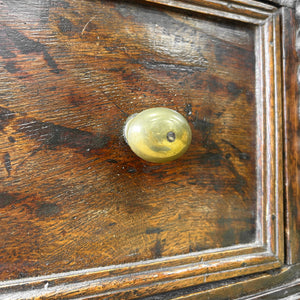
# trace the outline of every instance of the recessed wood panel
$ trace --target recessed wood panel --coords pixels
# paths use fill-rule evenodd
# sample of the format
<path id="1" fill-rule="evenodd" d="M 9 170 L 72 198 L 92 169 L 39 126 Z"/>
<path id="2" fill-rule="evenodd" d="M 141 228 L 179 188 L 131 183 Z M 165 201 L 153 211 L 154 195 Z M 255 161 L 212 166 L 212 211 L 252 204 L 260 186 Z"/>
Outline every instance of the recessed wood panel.
<path id="1" fill-rule="evenodd" d="M 1 280 L 14 279 L 0 283 L 0 293 L 11 299 L 17 298 L 19 292 L 26 298 L 42 296 L 55 299 L 93 296 L 101 298 L 109 296 L 129 299 L 190 286 L 264 271 L 280 267 L 283 259 L 282 106 L 282 69 L 281 11 L 271 6 L 255 2 L 156 1 L 67 1 L 28 3 L 3 1 L 0 26 L 1 97 L 0 148 L 2 157 L 0 209 L 1 217 Z M 127 146 L 122 135 L 123 124 L 129 115 L 154 106 L 163 106 L 175 109 L 184 115 L 192 127 L 193 141 L 189 151 L 177 161 L 161 165 L 147 163 L 136 157 Z"/>
<path id="2" fill-rule="evenodd" d="M 254 26 L 232 21 L 224 21 L 199 15 L 187 15 L 175 10 L 141 5 L 131 2 L 105 1 L 63 1 L 49 7 L 5 3 L 1 13 L 1 120 L 1 143 L 2 167 L 0 171 L 1 181 L 1 279 L 9 279 L 147 260 L 254 242 L 256 237 L 256 124 L 255 31 Z M 189 151 L 177 161 L 161 165 L 144 162 L 132 153 L 122 137 L 122 127 L 128 115 L 155 106 L 164 106 L 177 110 L 187 118 L 193 130 L 193 140 Z"/>

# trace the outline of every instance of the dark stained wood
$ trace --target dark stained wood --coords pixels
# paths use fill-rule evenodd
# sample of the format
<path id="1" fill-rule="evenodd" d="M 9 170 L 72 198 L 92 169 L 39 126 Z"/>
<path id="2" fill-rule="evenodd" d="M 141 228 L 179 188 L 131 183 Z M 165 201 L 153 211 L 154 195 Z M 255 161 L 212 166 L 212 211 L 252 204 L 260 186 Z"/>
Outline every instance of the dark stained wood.
<path id="1" fill-rule="evenodd" d="M 243 22 L 254 24 L 263 24 L 265 20 L 269 17 L 270 13 L 274 12 L 276 11 L 276 7 L 264 3 L 249 1 L 248 0 L 246 4 L 243 0 L 235 0 L 228 2 L 219 2 L 215 1 L 212 6 L 211 1 L 203 0 L 145 0 L 145 2 L 155 3 L 177 8 L 183 9 L 187 11 L 196 12 L 219 17 L 232 20 L 237 20 Z"/>
<path id="2" fill-rule="evenodd" d="M 297 21 L 296 26 L 297 24 L 297 31 L 295 32 L 296 36 L 296 46 L 295 46 L 298 56 L 298 67 L 297 78 L 298 86 L 296 97 L 296 107 L 294 107 L 298 109 L 298 118 L 296 118 L 296 124 L 298 125 L 297 132 L 298 139 L 297 140 L 297 145 L 298 145 L 295 150 L 295 154 L 298 158 L 297 163 L 297 172 L 298 184 L 297 195 L 298 203 L 296 199 L 296 204 L 298 208 L 297 210 L 296 225 L 296 230 L 294 230 L 294 235 L 296 236 L 298 232 L 298 237 L 295 238 L 299 241 L 298 246 L 298 248 L 296 245 L 296 249 L 294 252 L 295 257 L 297 257 L 297 262 L 299 262 L 300 260 L 300 245 L 299 247 L 300 239 L 300 210 L 299 206 L 300 188 L 300 165 L 299 161 L 300 145 L 300 121 L 299 123 L 300 117 L 300 88 L 299 67 L 299 56 L 300 58 L 299 49 L 299 39 L 300 17 L 300 9 L 299 2 L 297 2 L 295 13 L 295 17 Z"/>
<path id="3" fill-rule="evenodd" d="M 271 290 L 262 294 L 257 295 L 247 299 L 251 300 L 259 299 L 264 300 L 272 300 L 291 299 L 295 299 L 300 298 L 300 280 L 298 279 L 293 282 L 283 286 L 278 287 L 273 290 Z"/>
<path id="4" fill-rule="evenodd" d="M 232 281 L 227 281 L 216 283 L 211 286 L 194 287 L 194 291 L 183 290 L 175 292 L 172 296 L 170 294 L 159 295 L 155 296 L 157 300 L 170 299 L 200 300 L 213 299 L 219 300 L 236 299 L 243 300 L 270 299 L 274 300 L 291 299 L 298 299 L 299 288 L 300 266 L 298 264 L 291 267 L 284 268 L 280 271 L 261 274 L 242 278 Z"/>
<path id="5" fill-rule="evenodd" d="M 269 246 L 272 253 L 275 253 L 278 258 L 283 262 L 283 220 L 282 216 L 283 212 L 283 200 L 282 143 L 282 70 L 280 62 L 281 56 L 281 44 L 278 35 L 280 31 L 280 14 L 276 13 L 269 20 L 263 28 L 261 33 L 261 37 L 265 42 L 262 54 L 263 71 L 259 78 L 263 78 L 261 99 L 265 99 L 266 103 L 257 100 L 257 106 L 262 105 L 264 109 L 259 109 L 259 113 L 263 114 L 262 118 L 266 119 L 266 126 L 262 131 L 263 139 L 261 147 L 266 151 L 267 157 L 262 158 L 262 177 L 258 177 L 258 182 L 260 182 L 263 190 L 262 196 L 262 201 L 258 202 L 264 209 L 263 219 L 265 223 L 264 226 L 268 229 L 263 237 L 266 241 L 269 241 Z"/>
<path id="6" fill-rule="evenodd" d="M 2 225 L 10 224 L 10 230 L 1 229 L 1 238 L 6 241 L 2 253 L 6 258 L 1 274 L 3 279 L 11 279 L 30 275 L 38 275 L 152 259 L 251 242 L 255 241 L 256 208 L 255 151 L 256 146 L 254 29 L 248 25 L 218 22 L 202 17 L 188 17 L 179 13 L 130 3 L 106 1 L 97 3 L 87 2 L 79 5 L 75 2 L 51 8 L 44 28 L 33 17 L 29 27 L 25 11 L 14 24 L 9 23 L 17 6 L 4 5 L 2 29 L 2 52 L 10 51 L 12 58 L 3 57 L 4 71 L 1 84 L 12 91 L 2 103 L 2 150 L 4 167 L 1 175 L 2 185 Z M 128 115 L 153 106 L 168 106 L 187 116 L 193 130 L 193 141 L 189 152 L 181 160 L 163 165 L 149 164 L 137 158 L 129 149 L 122 136 L 122 127 Z M 39 6 L 35 11 L 28 7 L 38 18 L 45 8 Z M 22 243 L 22 249 L 15 248 Z"/>
<path id="7" fill-rule="evenodd" d="M 299 175 L 299 171 L 297 165 L 299 169 L 299 158 L 298 156 L 299 150 L 297 133 L 298 129 L 298 122 L 299 118 L 298 113 L 297 78 L 297 72 L 298 66 L 296 50 L 294 45 L 296 45 L 296 25 L 293 11 L 285 8 L 283 14 L 283 48 L 285 60 L 284 61 L 284 75 L 285 89 L 284 96 L 285 140 L 285 174 L 286 214 L 287 212 L 286 221 L 287 226 L 286 231 L 286 244 L 287 262 L 291 264 L 300 260 L 300 228 Z"/>
<path id="8" fill-rule="evenodd" d="M 281 264 L 272 262 L 266 263 L 264 258 L 257 259 L 258 264 L 245 268 L 245 264 L 249 263 L 245 256 L 244 261 L 235 259 L 227 260 L 225 267 L 228 271 L 219 272 L 220 262 L 198 264 L 198 268 L 205 265 L 205 270 L 202 270 L 203 274 L 198 275 L 197 265 L 185 266 L 180 269 L 176 268 L 160 269 L 153 272 L 149 272 L 134 274 L 123 276 L 110 277 L 109 280 L 98 278 L 93 280 L 79 281 L 73 279 L 72 282 L 66 276 L 61 280 L 63 284 L 56 286 L 52 279 L 58 276 L 37 278 L 38 284 L 31 280 L 25 281 L 26 285 L 22 284 L 12 293 L 6 292 L 12 289 L 9 282 L 3 284 L 3 298 L 12 299 L 22 296 L 23 299 L 29 299 L 33 297 L 37 297 L 33 299 L 73 299 L 80 296 L 86 298 L 95 296 L 99 299 L 107 299 L 107 297 L 118 299 L 135 299 L 162 292 L 166 292 L 190 286 L 213 282 L 237 276 L 237 277 L 257 272 L 261 272 L 278 268 Z M 211 273 L 209 276 L 206 272 Z M 157 281 L 158 277 L 160 281 Z"/>
<path id="9" fill-rule="evenodd" d="M 250 1 L 174 1 L 166 0 L 144 1 L 81 1 L 69 0 L 20 2 L 0 1 L 0 157 L 2 161 L 0 176 L 0 295 L 7 299 L 30 298 L 40 299 L 107 298 L 131 299 L 224 280 L 281 268 L 287 253 L 287 261 L 294 263 L 297 250 L 296 242 L 290 242 L 289 236 L 298 236 L 297 222 L 290 213 L 297 204 L 296 185 L 292 180 L 295 146 L 288 135 L 295 141 L 295 99 L 290 83 L 296 85 L 290 69 L 295 60 L 289 50 L 294 40 L 289 38 L 294 24 L 288 15 L 292 10 L 283 10 L 273 5 Z M 160 165 L 144 162 L 131 152 L 122 135 L 123 124 L 129 115 L 154 106 L 165 106 L 176 110 L 185 116 L 192 127 L 193 141 L 189 151 L 177 161 Z M 283 201 L 283 179 L 286 184 L 286 206 Z M 284 224 L 288 234 L 285 240 L 288 247 L 284 248 Z"/>

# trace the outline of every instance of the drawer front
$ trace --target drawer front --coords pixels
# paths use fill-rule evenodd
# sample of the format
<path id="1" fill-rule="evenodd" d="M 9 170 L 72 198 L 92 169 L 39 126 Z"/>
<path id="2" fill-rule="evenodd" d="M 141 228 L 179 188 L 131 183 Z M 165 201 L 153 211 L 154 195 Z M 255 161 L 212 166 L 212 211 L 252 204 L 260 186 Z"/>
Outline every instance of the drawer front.
<path id="1" fill-rule="evenodd" d="M 281 265 L 283 254 L 282 224 L 281 71 L 280 13 L 272 6 L 255 3 L 251 6 L 236 5 L 224 7 L 213 3 L 148 1 L 69 1 L 21 3 L 4 1 L 1 12 L 0 37 L 1 75 L 0 126 L 2 163 L 0 188 L 1 248 L 0 280 L 12 280 L 14 286 L 22 278 L 40 276 L 44 279 L 28 279 L 28 286 L 39 288 L 44 281 L 54 286 L 69 280 L 83 285 L 81 293 L 88 295 L 111 288 L 135 287 L 141 295 L 148 294 L 140 286 L 178 279 L 180 287 L 276 268 Z M 123 127 L 127 117 L 150 107 L 168 107 L 183 114 L 191 126 L 193 138 L 189 150 L 178 160 L 162 164 L 145 162 L 131 151 L 123 137 Z M 83 283 L 101 279 L 109 284 L 91 288 Z M 161 291 L 175 288 L 165 283 Z M 13 290 L 12 286 L 5 286 L 5 291 Z"/>

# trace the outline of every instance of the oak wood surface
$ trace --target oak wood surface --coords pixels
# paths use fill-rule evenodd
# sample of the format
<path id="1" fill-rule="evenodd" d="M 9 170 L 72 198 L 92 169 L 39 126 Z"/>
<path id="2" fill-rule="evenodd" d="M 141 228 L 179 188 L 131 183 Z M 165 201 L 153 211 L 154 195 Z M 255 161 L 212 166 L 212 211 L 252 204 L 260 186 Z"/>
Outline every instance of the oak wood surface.
<path id="1" fill-rule="evenodd" d="M 204 300 L 208 299 L 225 300 L 230 299 L 249 300 L 268 299 L 272 300 L 293 299 L 298 299 L 300 289 L 299 284 L 300 269 L 298 264 L 291 267 L 286 267 L 274 272 L 260 274 L 256 276 L 241 278 L 237 280 L 220 282 L 211 286 L 203 287 L 196 291 L 197 288 L 194 288 L 194 291 L 191 290 L 185 294 L 184 291 L 179 291 L 177 295 L 173 295 L 167 294 L 157 297 L 157 300 L 179 299 L 192 300 Z"/>
<path id="2" fill-rule="evenodd" d="M 284 57 L 286 58 L 285 62 L 284 73 L 285 91 L 284 95 L 285 107 L 284 113 L 285 117 L 285 152 L 285 178 L 286 207 L 286 222 L 287 226 L 286 231 L 286 244 L 287 262 L 291 264 L 299 261 L 300 257 L 300 224 L 299 179 L 299 138 L 297 134 L 299 134 L 299 118 L 298 111 L 299 99 L 297 80 L 297 76 L 298 62 L 296 50 L 296 21 L 294 16 L 294 12 L 290 9 L 284 9 L 283 20 L 284 30 L 283 34 L 284 42 Z M 293 31 L 288 33 L 285 30 L 289 28 Z"/>
<path id="3" fill-rule="evenodd" d="M 296 60 L 296 65 L 298 66 L 297 75 L 296 75 L 298 84 L 296 90 L 296 104 L 294 104 L 295 110 L 299 111 L 298 112 L 298 116 L 295 117 L 297 126 L 297 140 L 295 150 L 295 155 L 297 158 L 297 163 L 296 180 L 298 183 L 296 191 L 297 191 L 296 201 L 297 209 L 297 216 L 293 218 L 296 219 L 296 223 L 294 220 L 294 226 L 296 226 L 296 229 L 294 229 L 294 234 L 297 235 L 296 240 L 300 241 L 300 209 L 299 205 L 300 191 L 300 165 L 299 161 L 300 157 L 300 121 L 299 123 L 300 117 L 300 88 L 299 67 L 299 39 L 300 17 L 300 6 L 298 1 L 295 8 L 295 16 L 292 20 L 296 20 L 296 25 L 294 25 L 295 30 L 293 35 L 296 36 L 295 44 L 295 48 L 297 52 L 298 56 L 298 60 Z M 296 258 L 296 261 L 300 262 L 300 250 L 299 241 L 298 247 L 294 254 Z"/>
<path id="4" fill-rule="evenodd" d="M 1 254 L 6 259 L 1 265 L 1 279 L 8 279 L 101 266 L 139 261 L 252 242 L 255 238 L 256 191 L 255 156 L 256 139 L 255 130 L 255 76 L 254 29 L 247 25 L 222 22 L 128 2 L 106 1 L 58 2 L 52 7 L 5 1 L 1 11 L 2 98 L 1 103 L 1 149 L 2 155 L 1 186 L 2 245 Z M 144 162 L 131 153 L 122 136 L 122 128 L 127 116 L 153 106 L 165 106 L 175 109 L 187 117 L 193 129 L 193 141 L 189 151 L 181 160 L 164 165 L 156 165 Z"/>
<path id="5" fill-rule="evenodd" d="M 295 77 L 290 77 L 295 60 L 290 49 L 294 39 L 289 37 L 294 26 L 292 10 L 281 10 L 272 5 L 251 1 L 216 2 L 212 1 L 72 1 L 0 1 L 0 156 L 2 160 L 0 191 L 0 259 L 0 290 L 6 298 L 71 299 L 75 297 L 131 299 L 197 285 L 279 268 L 284 260 L 290 263 L 296 262 L 298 222 L 289 218 L 297 205 L 297 185 L 290 179 L 297 173 L 292 167 L 295 159 L 296 121 L 290 120 L 295 114 L 296 100 L 290 86 L 295 84 Z M 193 130 L 193 140 L 189 151 L 177 161 L 161 165 L 147 163 L 136 157 L 127 146 L 122 135 L 123 124 L 129 115 L 153 106 L 163 106 L 175 109 L 187 118 Z M 283 224 L 283 179 L 286 185 L 286 220 Z M 283 248 L 283 226 L 287 224 L 286 249 Z M 284 178 L 282 168 L 283 161 L 285 165 Z M 249 291 L 255 291 L 250 282 Z M 283 150 L 292 155 L 282 155 Z"/>

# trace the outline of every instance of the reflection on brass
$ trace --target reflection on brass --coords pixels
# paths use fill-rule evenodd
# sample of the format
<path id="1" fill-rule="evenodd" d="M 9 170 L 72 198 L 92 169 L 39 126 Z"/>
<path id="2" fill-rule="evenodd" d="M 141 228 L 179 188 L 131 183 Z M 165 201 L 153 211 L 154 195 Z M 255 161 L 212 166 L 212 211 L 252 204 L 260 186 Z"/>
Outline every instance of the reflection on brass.
<path id="1" fill-rule="evenodd" d="M 186 119 L 182 115 L 175 111 L 164 107 L 158 107 L 145 110 L 140 113 L 130 116 L 127 120 L 124 129 L 124 136 L 129 146 L 136 155 L 145 160 L 150 162 L 161 163 L 175 160 L 185 153 L 191 142 L 192 135 L 190 127 Z"/>

